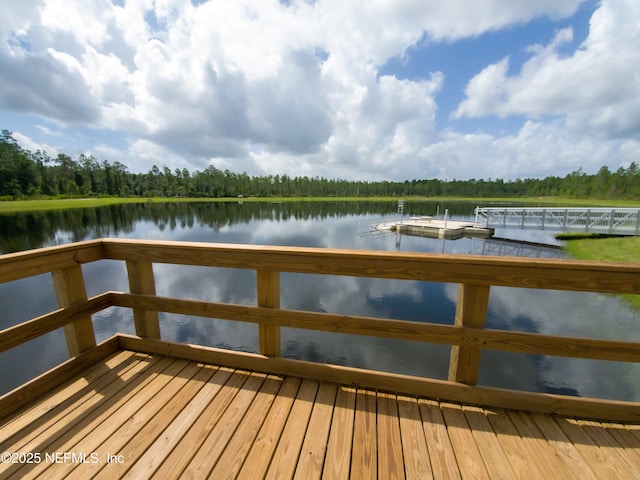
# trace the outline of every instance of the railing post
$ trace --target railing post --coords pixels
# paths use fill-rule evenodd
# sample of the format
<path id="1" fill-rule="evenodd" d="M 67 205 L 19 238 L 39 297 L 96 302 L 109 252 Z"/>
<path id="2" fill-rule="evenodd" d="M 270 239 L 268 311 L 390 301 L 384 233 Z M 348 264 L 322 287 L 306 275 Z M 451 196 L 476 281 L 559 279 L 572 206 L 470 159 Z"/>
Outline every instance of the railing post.
<path id="1" fill-rule="evenodd" d="M 615 216 L 615 211 L 613 208 L 610 212 L 610 216 L 608 224 L 608 233 L 611 234 L 613 233 Z"/>
<path id="2" fill-rule="evenodd" d="M 51 272 L 53 283 L 58 304 L 59 307 L 64 308 L 87 300 L 86 288 L 83 277 L 81 266 L 76 266 Z M 91 316 L 85 315 L 64 326 L 64 331 L 68 349 L 70 356 L 73 357 L 95 346 L 96 342 Z"/>
<path id="3" fill-rule="evenodd" d="M 475 328 L 484 328 L 486 320 L 490 286 L 484 285 L 460 284 L 454 325 Z M 481 349 L 455 345 L 452 346 L 449 369 L 449 380 L 474 385 L 477 380 Z"/>
<path id="4" fill-rule="evenodd" d="M 278 271 L 264 270 L 257 270 L 257 292 L 258 306 L 269 308 L 280 308 L 280 279 Z M 259 348 L 261 354 L 269 356 L 280 356 L 280 327 L 273 325 L 267 325 L 259 323 Z"/>
<path id="5" fill-rule="evenodd" d="M 126 264 L 128 274 L 130 293 L 137 294 L 156 295 L 152 262 L 143 262 L 127 261 Z M 159 315 L 157 311 L 147 310 L 139 308 L 133 308 L 134 320 L 136 335 L 147 338 L 160 339 Z"/>

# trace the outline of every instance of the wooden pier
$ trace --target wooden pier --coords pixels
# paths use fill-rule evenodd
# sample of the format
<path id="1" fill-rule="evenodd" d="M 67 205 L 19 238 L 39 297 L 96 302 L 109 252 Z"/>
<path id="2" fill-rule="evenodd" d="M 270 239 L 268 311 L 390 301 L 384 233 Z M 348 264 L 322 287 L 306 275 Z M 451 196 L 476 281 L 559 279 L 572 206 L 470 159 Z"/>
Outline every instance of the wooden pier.
<path id="1" fill-rule="evenodd" d="M 640 265 L 546 259 L 530 259 L 193 243 L 105 239 L 0 256 L 0 283 L 49 272 L 61 308 L 0 332 L 0 352 L 64 326 L 71 359 L 0 398 L 0 478 L 11 478 L 413 478 L 640 478 L 640 403 L 508 390 L 476 385 L 480 354 L 485 349 L 640 363 L 640 345 L 636 342 L 554 336 L 483 328 L 490 286 L 640 294 Z M 459 283 L 458 307 L 451 325 L 445 325 L 282 309 L 279 305 L 279 273 L 283 271 Z M 282 326 L 452 345 L 449 380 L 415 377 L 281 358 L 280 331 Z M 152 263 L 170 263 L 256 270 L 257 305 L 236 305 L 156 296 Z M 260 353 L 246 353 L 163 341 L 158 323 L 158 311 L 255 323 L 259 327 Z M 87 299 L 81 265 L 103 259 L 125 261 L 129 275 L 130 293 L 109 291 Z M 112 306 L 131 308 L 136 336 L 118 334 L 96 346 L 90 315 Z"/>

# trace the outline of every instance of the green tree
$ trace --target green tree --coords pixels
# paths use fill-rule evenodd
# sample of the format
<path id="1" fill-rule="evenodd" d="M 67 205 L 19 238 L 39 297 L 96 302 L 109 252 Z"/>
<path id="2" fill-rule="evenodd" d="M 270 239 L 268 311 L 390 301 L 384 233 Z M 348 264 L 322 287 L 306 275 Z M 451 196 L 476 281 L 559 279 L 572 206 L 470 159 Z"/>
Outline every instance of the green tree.
<path id="1" fill-rule="evenodd" d="M 36 189 L 37 185 L 36 180 L 36 164 L 31 158 L 30 152 L 25 151 L 21 148 L 8 130 L 3 130 L 0 136 L 0 196 L 8 196 L 19 197 L 26 196 Z"/>

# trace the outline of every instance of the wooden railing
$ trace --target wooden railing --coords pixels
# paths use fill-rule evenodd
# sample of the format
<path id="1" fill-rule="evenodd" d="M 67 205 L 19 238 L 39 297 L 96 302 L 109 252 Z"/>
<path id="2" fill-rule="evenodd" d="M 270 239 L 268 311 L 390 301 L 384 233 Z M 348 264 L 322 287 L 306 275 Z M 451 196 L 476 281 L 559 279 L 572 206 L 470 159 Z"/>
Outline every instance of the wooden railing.
<path id="1" fill-rule="evenodd" d="M 596 292 L 640 294 L 640 264 L 619 264 L 548 259 L 533 259 L 263 246 L 103 239 L 0 256 L 0 283 L 50 272 L 59 306 L 58 310 L 0 332 L 0 352 L 64 326 L 70 356 L 78 356 L 97 348 L 90 315 L 111 306 L 131 307 L 137 337 L 118 335 L 121 346 L 256 369 L 304 376 L 473 403 L 593 417 L 640 420 L 640 403 L 609 401 L 523 392 L 476 386 L 481 349 L 640 363 L 640 344 L 635 342 L 554 336 L 484 328 L 491 286 Z M 280 272 L 352 276 L 453 283 L 460 284 L 454 326 L 348 315 L 280 309 Z M 448 382 L 280 358 L 280 327 L 290 327 L 452 345 Z M 257 305 L 239 305 L 156 296 L 153 263 L 160 263 L 248 269 L 257 271 Z M 190 346 L 162 341 L 157 312 L 164 312 L 255 323 L 259 329 L 259 355 L 203 348 L 196 351 Z M 110 291 L 87 299 L 81 265 L 102 259 L 126 261 L 130 293 Z"/>

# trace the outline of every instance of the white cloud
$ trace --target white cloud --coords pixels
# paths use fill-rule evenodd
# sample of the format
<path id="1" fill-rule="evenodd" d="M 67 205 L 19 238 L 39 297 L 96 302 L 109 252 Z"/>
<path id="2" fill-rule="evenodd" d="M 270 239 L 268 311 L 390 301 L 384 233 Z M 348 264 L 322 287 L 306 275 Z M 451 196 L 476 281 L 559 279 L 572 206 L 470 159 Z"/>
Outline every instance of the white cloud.
<path id="1" fill-rule="evenodd" d="M 628 80 L 639 74 L 634 55 L 638 48 L 633 18 L 640 18 L 639 7 L 630 0 L 605 0 L 592 17 L 589 38 L 569 57 L 561 53 L 571 39 L 571 29 L 562 29 L 544 46 L 531 46 L 531 57 L 515 75 L 510 73 L 509 57 L 483 69 L 467 84 L 466 98 L 455 113 L 457 118 L 489 115 L 530 117 L 518 132 L 502 136 L 436 129 L 437 100 L 449 73 L 425 70 L 421 80 L 403 80 L 379 72 L 380 67 L 412 46 L 441 41 L 450 42 L 530 21 L 539 16 L 562 18 L 572 14 L 582 2 L 492 0 L 480 3 L 403 0 L 369 2 L 366 6 L 337 0 L 293 1 L 287 7 L 276 0 L 191 3 L 184 0 L 130 0 L 119 6 L 105 0 L 64 0 L 44 0 L 32 8 L 11 0 L 0 23 L 0 109 L 32 113 L 71 128 L 75 125 L 117 132 L 130 143 L 117 158 L 135 171 L 148 169 L 152 164 L 202 169 L 209 164 L 251 174 L 281 174 L 373 179 L 501 177 L 554 173 L 560 160 L 564 171 L 609 160 L 613 151 L 622 163 L 633 157 L 639 122 L 638 83 Z M 107 145 L 100 138 L 94 143 L 104 152 Z M 627 142 L 623 149 L 617 136 Z"/>
<path id="2" fill-rule="evenodd" d="M 55 147 L 44 143 L 40 143 L 36 142 L 30 138 L 18 132 L 14 132 L 12 136 L 13 136 L 16 141 L 18 141 L 21 147 L 30 151 L 35 152 L 39 150 L 43 152 L 46 152 L 49 156 L 54 157 L 59 153 Z"/>
<path id="3" fill-rule="evenodd" d="M 108 39 L 106 24 L 111 20 L 112 12 L 112 6 L 110 0 L 44 0 L 44 6 L 40 8 L 41 25 L 55 32 L 63 32 L 73 36 L 79 44 L 90 44 L 98 46 Z"/>
<path id="4" fill-rule="evenodd" d="M 580 134 L 569 129 L 560 121 L 545 122 L 527 121 L 518 132 L 512 135 L 495 136 L 484 133 L 464 134 L 456 132 L 446 132 L 440 135 L 438 140 L 423 148 L 419 154 L 425 169 L 433 173 L 436 177 L 446 179 L 474 179 L 501 178 L 507 180 L 521 178 L 541 177 L 549 175 L 564 175 L 581 167 L 586 171 L 595 171 L 604 164 L 612 165 L 614 169 L 633 160 L 633 148 L 638 146 L 637 142 L 632 142 L 622 155 L 617 140 L 606 140 Z M 563 166 L 558 173 L 558 165 Z"/>
<path id="5" fill-rule="evenodd" d="M 640 37 L 637 33 L 638 20 L 640 16 L 640 3 L 633 0 L 604 0 L 591 19 L 589 36 L 571 56 L 564 56 L 561 52 L 562 45 L 572 40 L 572 31 L 567 29 L 560 30 L 547 46 L 532 49 L 533 54 L 517 75 L 508 75 L 508 58 L 487 67 L 472 79 L 465 90 L 466 98 L 459 106 L 454 115 L 459 118 L 465 116 L 473 117 L 489 115 L 525 115 L 536 117 L 551 115 L 566 117 L 568 126 L 576 130 L 587 131 L 613 137 L 633 135 L 640 131 L 640 82 L 634 80 L 640 77 L 640 64 L 636 59 L 640 46 Z"/>
<path id="6" fill-rule="evenodd" d="M 0 17 L 0 34 L 3 39 L 8 38 L 10 43 L 18 37 L 23 37 L 34 23 L 37 23 L 38 11 L 42 2 L 34 1 L 27 2 L 22 0 L 4 0 L 2 14 Z"/>
<path id="7" fill-rule="evenodd" d="M 133 142 L 128 151 L 122 153 L 122 157 L 132 159 L 134 162 L 120 160 L 123 163 L 128 166 L 130 171 L 149 171 L 154 165 L 160 168 L 164 166 L 169 166 L 172 172 L 177 168 L 182 169 L 192 167 L 185 162 L 183 157 L 157 144 L 147 140 L 138 140 Z M 113 151 L 113 155 L 117 155 L 117 151 Z M 119 160 L 116 158 L 111 161 Z"/>
<path id="8" fill-rule="evenodd" d="M 500 61 L 485 68 L 477 75 L 471 79 L 465 90 L 466 98 L 460 105 L 453 116 L 458 118 L 464 116 L 478 116 L 492 114 L 505 115 L 505 110 L 503 104 L 507 95 L 507 74 L 509 67 L 509 59 L 505 58 Z"/>

